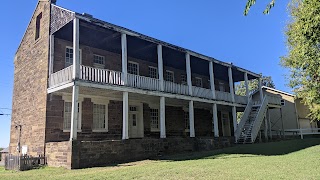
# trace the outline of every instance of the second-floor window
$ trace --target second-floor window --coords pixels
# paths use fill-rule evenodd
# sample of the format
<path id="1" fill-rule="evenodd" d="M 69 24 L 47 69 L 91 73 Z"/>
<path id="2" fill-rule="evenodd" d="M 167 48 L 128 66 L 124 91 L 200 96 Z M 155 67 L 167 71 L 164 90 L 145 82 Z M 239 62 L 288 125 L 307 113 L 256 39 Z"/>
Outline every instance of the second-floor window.
<path id="1" fill-rule="evenodd" d="M 149 76 L 150 78 L 154 78 L 157 79 L 158 77 L 158 71 L 156 67 L 149 66 Z"/>
<path id="2" fill-rule="evenodd" d="M 172 71 L 166 70 L 166 81 L 174 82 L 174 72 Z"/>
<path id="3" fill-rule="evenodd" d="M 41 21 L 42 17 L 42 13 L 40 13 L 36 18 L 36 29 L 35 36 L 35 40 L 39 39 L 40 35 Z"/>
<path id="4" fill-rule="evenodd" d="M 225 84 L 223 82 L 219 82 L 219 91 L 225 92 Z"/>
<path id="5" fill-rule="evenodd" d="M 198 77 L 196 77 L 195 80 L 195 85 L 198 87 L 202 87 L 202 78 Z"/>
<path id="6" fill-rule="evenodd" d="M 73 64 L 73 48 L 71 47 L 66 47 L 65 56 L 65 67 L 67 67 Z M 81 58 L 82 60 L 81 53 L 81 49 L 79 49 L 79 53 L 80 65 L 81 63 Z"/>
<path id="7" fill-rule="evenodd" d="M 103 56 L 98 55 L 94 54 L 94 60 L 93 58 L 94 64 L 94 66 L 100 68 L 98 67 L 103 68 L 104 68 L 105 62 L 105 57 Z"/>
<path id="8" fill-rule="evenodd" d="M 139 75 L 139 64 L 138 63 L 129 61 L 128 63 L 127 72 L 131 74 Z"/>
<path id="9" fill-rule="evenodd" d="M 181 84 L 186 85 L 187 85 L 187 79 L 186 76 L 187 78 L 186 74 L 181 74 Z"/>

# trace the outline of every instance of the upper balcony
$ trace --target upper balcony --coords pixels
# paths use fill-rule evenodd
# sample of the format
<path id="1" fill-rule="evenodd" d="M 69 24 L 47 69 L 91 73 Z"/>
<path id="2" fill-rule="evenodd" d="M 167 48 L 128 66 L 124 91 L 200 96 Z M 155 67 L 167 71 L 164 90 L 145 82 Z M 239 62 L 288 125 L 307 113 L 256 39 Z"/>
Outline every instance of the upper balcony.
<path id="1" fill-rule="evenodd" d="M 234 90 L 234 86 L 236 82 L 245 81 L 261 77 L 259 75 L 235 66 L 230 63 L 226 63 L 152 38 L 109 23 L 104 22 L 85 15 L 81 15 L 55 6 L 53 8 L 51 36 L 49 78 L 49 89 L 53 89 L 75 80 L 77 81 L 101 84 L 108 86 L 113 86 L 138 89 L 163 93 L 168 93 L 219 101 L 247 105 L 248 97 L 235 95 Z M 79 49 L 79 54 L 75 55 L 73 49 Z M 73 73 L 73 69 L 77 69 L 77 73 Z M 78 73 L 77 77 L 73 76 Z M 76 65 L 73 64 L 78 61 Z"/>

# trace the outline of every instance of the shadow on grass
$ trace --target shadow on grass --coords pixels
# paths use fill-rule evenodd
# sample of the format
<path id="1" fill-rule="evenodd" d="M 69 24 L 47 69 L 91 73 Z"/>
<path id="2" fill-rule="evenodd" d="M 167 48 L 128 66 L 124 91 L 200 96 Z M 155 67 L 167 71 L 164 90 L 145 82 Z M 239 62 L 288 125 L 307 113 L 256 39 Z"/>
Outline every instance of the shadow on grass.
<path id="1" fill-rule="evenodd" d="M 279 155 L 283 155 L 302 150 L 316 145 L 320 145 L 320 138 L 309 138 L 311 139 L 297 140 L 291 140 L 275 142 L 254 144 L 238 145 L 232 147 L 221 149 L 211 151 L 195 152 L 176 155 L 165 156 L 160 158 L 160 160 L 177 161 L 189 160 L 204 159 L 226 159 L 230 158 L 253 157 L 258 157 L 258 155 L 269 156 Z"/>

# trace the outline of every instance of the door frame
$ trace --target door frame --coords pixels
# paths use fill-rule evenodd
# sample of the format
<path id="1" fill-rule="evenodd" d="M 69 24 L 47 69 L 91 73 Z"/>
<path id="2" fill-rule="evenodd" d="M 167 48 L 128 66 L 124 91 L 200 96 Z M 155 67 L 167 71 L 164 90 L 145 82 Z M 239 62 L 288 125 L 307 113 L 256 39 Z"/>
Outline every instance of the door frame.
<path id="1" fill-rule="evenodd" d="M 137 108 L 137 135 L 136 137 L 132 137 L 132 135 L 130 129 L 132 127 L 131 124 L 129 115 L 128 117 L 128 124 L 129 138 L 143 138 L 144 136 L 144 130 L 143 113 L 143 103 L 139 102 L 134 102 L 130 101 L 129 104 L 128 114 L 130 114 L 130 106 L 136 106 Z"/>
<path id="2" fill-rule="evenodd" d="M 228 136 L 231 136 L 231 126 L 230 128 L 231 124 L 230 121 L 230 117 L 229 112 L 225 111 L 221 111 L 221 116 L 222 130 L 222 134 L 223 136 L 227 136 L 225 130 L 226 129 L 224 128 L 228 128 L 229 134 Z M 229 125 L 228 127 L 225 127 L 224 123 L 224 120 L 223 115 L 227 115 L 227 121 L 226 121 Z"/>

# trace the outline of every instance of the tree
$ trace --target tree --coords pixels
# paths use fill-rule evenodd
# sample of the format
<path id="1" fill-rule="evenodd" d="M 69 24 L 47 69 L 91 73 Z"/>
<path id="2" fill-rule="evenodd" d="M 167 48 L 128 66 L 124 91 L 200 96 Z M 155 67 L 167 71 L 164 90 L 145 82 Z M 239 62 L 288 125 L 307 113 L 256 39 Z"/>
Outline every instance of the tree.
<path id="1" fill-rule="evenodd" d="M 245 17 L 247 14 L 248 16 L 249 11 L 252 5 L 253 6 L 256 2 L 256 0 L 247 0 L 246 6 L 244 12 Z M 274 8 L 275 2 L 275 0 L 271 0 L 271 1 L 267 6 L 265 10 L 262 12 L 265 14 L 269 14 L 270 11 L 273 6 Z"/>
<path id="2" fill-rule="evenodd" d="M 287 26 L 286 35 L 287 39 L 286 41 L 288 49 L 288 54 L 281 58 L 281 64 L 290 70 L 290 75 L 289 77 L 290 81 L 289 85 L 294 88 L 298 98 L 302 98 L 302 101 L 308 106 L 311 111 L 309 117 L 313 120 L 320 120 L 320 0 L 296 0 L 289 5 L 289 9 L 291 17 L 291 21 Z"/>
<path id="3" fill-rule="evenodd" d="M 246 89 L 245 82 L 243 81 L 241 82 L 235 86 L 235 92 L 237 95 L 246 96 Z M 271 77 L 272 76 L 263 76 L 262 79 L 262 86 L 266 86 L 268 87 L 275 88 L 275 85 Z M 253 92 L 259 88 L 259 84 L 258 79 L 254 79 L 254 80 L 248 82 L 249 90 L 249 92 Z"/>

